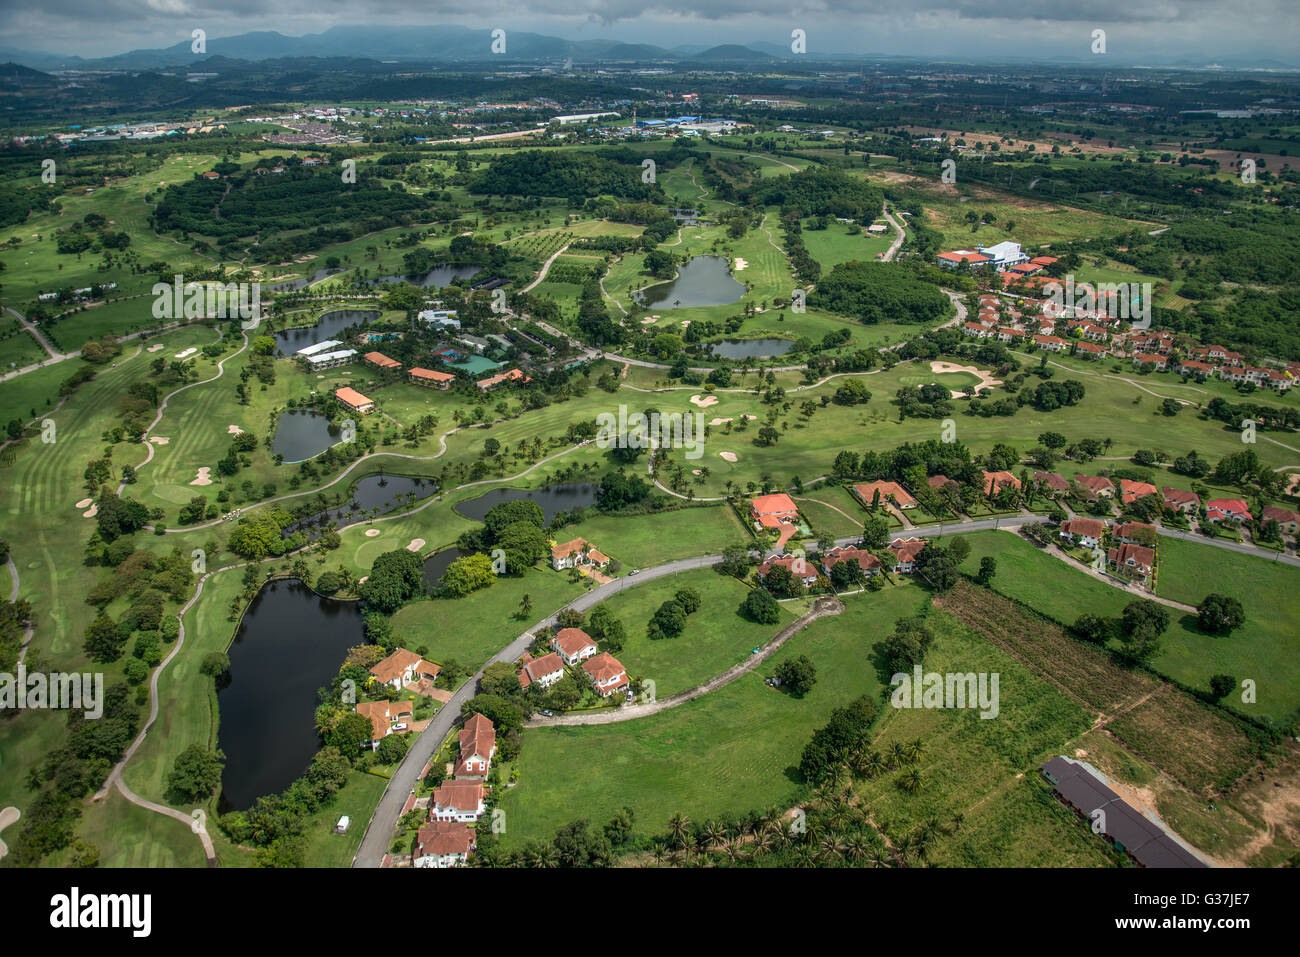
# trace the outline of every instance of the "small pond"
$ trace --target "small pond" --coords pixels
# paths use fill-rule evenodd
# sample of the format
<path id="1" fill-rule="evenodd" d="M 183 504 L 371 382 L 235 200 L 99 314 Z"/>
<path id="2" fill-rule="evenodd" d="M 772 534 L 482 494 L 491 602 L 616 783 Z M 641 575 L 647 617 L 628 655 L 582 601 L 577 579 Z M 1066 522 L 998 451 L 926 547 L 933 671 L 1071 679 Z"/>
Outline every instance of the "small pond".
<path id="1" fill-rule="evenodd" d="M 722 305 L 738 302 L 745 292 L 745 286 L 732 276 L 727 258 L 718 256 L 696 256 L 679 268 L 677 277 L 670 281 L 650 286 L 636 294 L 643 306 L 650 309 L 659 309 Z"/>
<path id="2" fill-rule="evenodd" d="M 337 442 L 338 438 L 330 433 L 328 417 L 319 413 L 302 410 L 287 410 L 278 416 L 276 429 L 272 444 L 272 453 L 284 455 L 284 461 L 290 463 L 302 462 L 322 452 Z"/>
<path id="3" fill-rule="evenodd" d="M 598 485 L 591 483 L 577 482 L 555 484 L 532 490 L 506 488 L 494 489 L 476 498 L 459 503 L 454 508 L 459 514 L 476 521 L 482 521 L 487 512 L 494 506 L 503 502 L 526 499 L 534 501 L 542 508 L 547 524 L 561 511 L 571 511 L 575 508 L 592 506 L 595 502 Z"/>
<path id="4" fill-rule="evenodd" d="M 784 355 L 795 346 L 795 341 L 779 338 L 758 338 L 756 339 L 726 339 L 710 344 L 710 354 L 717 358 L 736 359 L 763 358 Z"/>
<path id="5" fill-rule="evenodd" d="M 291 356 L 301 349 L 319 342 L 341 338 L 340 334 L 347 328 L 361 325 L 364 321 L 376 321 L 382 314 L 377 310 L 340 309 L 324 313 L 314 325 L 290 328 L 279 331 L 274 334 L 279 353 L 285 356 Z"/>

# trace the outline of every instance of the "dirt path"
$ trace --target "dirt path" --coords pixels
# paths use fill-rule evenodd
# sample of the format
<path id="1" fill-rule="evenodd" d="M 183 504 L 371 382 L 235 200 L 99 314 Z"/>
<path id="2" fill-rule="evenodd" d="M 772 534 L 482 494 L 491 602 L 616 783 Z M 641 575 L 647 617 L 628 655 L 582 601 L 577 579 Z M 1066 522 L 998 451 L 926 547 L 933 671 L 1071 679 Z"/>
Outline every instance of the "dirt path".
<path id="1" fill-rule="evenodd" d="M 527 286 L 520 292 L 527 293 L 544 281 L 554 261 L 569 248 L 569 244 L 565 243 L 550 256 L 545 262 L 537 277 Z"/>
<path id="2" fill-rule="evenodd" d="M 530 719 L 524 723 L 524 727 L 565 726 L 609 724 L 638 719 L 674 708 L 727 685 L 755 669 L 769 658 L 789 639 L 819 618 L 841 614 L 845 607 L 838 599 L 823 597 L 816 600 L 812 609 L 777 633 L 757 654 L 752 654 L 744 661 L 698 686 L 664 699 L 591 714 L 572 714 Z"/>
<path id="3" fill-rule="evenodd" d="M 1159 596 L 1136 585 L 1123 582 L 1090 566 L 1085 566 L 1061 550 L 1054 542 L 1046 549 L 1046 553 L 1064 562 L 1076 570 L 1086 574 L 1106 584 L 1129 593 L 1193 615 L 1197 614 L 1197 609 L 1192 606 Z M 1003 530 L 1019 536 L 1019 529 L 1008 528 Z"/>

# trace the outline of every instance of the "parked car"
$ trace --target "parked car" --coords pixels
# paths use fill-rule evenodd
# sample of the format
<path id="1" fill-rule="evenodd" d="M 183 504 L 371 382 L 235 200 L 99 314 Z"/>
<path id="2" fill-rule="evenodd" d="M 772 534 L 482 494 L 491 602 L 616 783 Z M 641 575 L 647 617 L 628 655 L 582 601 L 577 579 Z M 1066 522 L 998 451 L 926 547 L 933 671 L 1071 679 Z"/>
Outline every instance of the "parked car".
<path id="1" fill-rule="evenodd" d="M 552 711 L 546 710 L 540 710 L 539 714 L 546 717 L 553 717 L 554 715 Z"/>
<path id="2" fill-rule="evenodd" d="M 398 723 L 392 726 L 392 731 L 404 731 L 408 728 L 406 723 Z"/>
<path id="3" fill-rule="evenodd" d="M 639 569 L 634 569 L 629 572 L 629 576 L 636 575 L 641 570 Z"/>

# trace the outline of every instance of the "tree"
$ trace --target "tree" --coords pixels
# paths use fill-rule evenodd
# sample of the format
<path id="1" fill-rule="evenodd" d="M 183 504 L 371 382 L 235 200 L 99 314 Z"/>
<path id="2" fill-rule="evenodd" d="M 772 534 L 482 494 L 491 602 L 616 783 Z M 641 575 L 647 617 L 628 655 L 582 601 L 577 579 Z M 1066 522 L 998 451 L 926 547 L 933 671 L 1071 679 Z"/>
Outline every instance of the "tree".
<path id="1" fill-rule="evenodd" d="M 482 554 L 475 554 L 460 558 L 451 563 L 440 581 L 442 587 L 449 596 L 460 598 L 476 590 L 491 585 L 495 578 L 492 562 L 489 556 Z"/>
<path id="2" fill-rule="evenodd" d="M 722 554 L 723 559 L 718 568 L 724 574 L 743 579 L 747 575 L 752 563 L 748 544 L 736 543 L 724 547 Z"/>
<path id="3" fill-rule="evenodd" d="M 212 795 L 220 783 L 225 757 L 220 750 L 210 751 L 197 744 L 190 744 L 176 758 L 167 779 L 169 789 L 185 801 L 204 801 Z"/>
<path id="4" fill-rule="evenodd" d="M 662 603 L 651 618 L 647 628 L 647 636 L 652 639 L 675 637 L 683 631 L 687 622 L 687 614 L 684 608 L 673 599 Z"/>
<path id="5" fill-rule="evenodd" d="M 1125 658 L 1135 662 L 1146 662 L 1157 652 L 1159 638 L 1168 627 L 1169 615 L 1164 606 L 1148 599 L 1138 599 L 1125 606 L 1121 615 L 1122 631 L 1120 638 Z"/>
<path id="6" fill-rule="evenodd" d="M 370 719 L 363 715 L 353 712 L 345 712 L 323 735 L 325 744 L 347 757 L 356 756 L 363 747 L 368 748 L 373 738 L 374 730 Z"/>
<path id="7" fill-rule="evenodd" d="M 481 691 L 486 694 L 508 697 L 520 693 L 521 687 L 514 665 L 508 662 L 497 662 L 485 666 L 480 684 Z"/>
<path id="8" fill-rule="evenodd" d="M 1234 676 L 1225 674 L 1216 674 L 1211 676 L 1209 683 L 1210 693 L 1214 701 L 1220 701 L 1235 689 L 1238 683 Z"/>
<path id="9" fill-rule="evenodd" d="M 700 593 L 695 588 L 683 587 L 676 592 L 673 600 L 680 606 L 687 615 L 693 614 L 700 607 L 702 600 Z"/>
<path id="10" fill-rule="evenodd" d="M 377 759 L 382 764 L 394 764 L 401 761 L 405 756 L 409 747 L 406 735 L 398 733 L 385 736 L 380 742 L 376 750 Z"/>
<path id="11" fill-rule="evenodd" d="M 1103 618 L 1090 614 L 1084 614 L 1079 616 L 1069 628 L 1070 633 L 1081 640 L 1094 644 L 1100 645 L 1105 644 L 1109 636 L 1109 626 Z"/>
<path id="12" fill-rule="evenodd" d="M 918 553 L 915 561 L 917 572 L 938 592 L 946 592 L 955 586 L 960 577 L 954 560 L 949 550 L 928 545 Z"/>
<path id="13" fill-rule="evenodd" d="M 762 589 L 752 589 L 738 609 L 738 613 L 743 617 L 760 624 L 774 624 L 780 619 L 779 605 L 770 593 Z"/>
<path id="14" fill-rule="evenodd" d="M 990 556 L 984 556 L 980 561 L 978 574 L 976 580 L 978 584 L 988 587 L 996 574 L 997 566 L 996 559 Z"/>
<path id="15" fill-rule="evenodd" d="M 83 645 L 84 650 L 88 657 L 97 662 L 104 663 L 115 661 L 121 656 L 127 637 L 120 635 L 117 623 L 102 611 L 87 628 Z"/>
<path id="16" fill-rule="evenodd" d="M 200 668 L 201 673 L 215 678 L 228 670 L 230 666 L 229 656 L 224 652 L 213 651 L 203 657 Z"/>
<path id="17" fill-rule="evenodd" d="M 386 614 L 392 614 L 420 590 L 422 583 L 422 563 L 419 555 L 406 549 L 398 549 L 381 554 L 373 563 L 367 581 L 360 586 L 359 593 L 367 607 Z M 469 556 L 473 558 L 481 558 L 487 565 L 490 573 L 491 561 L 485 556 Z"/>
<path id="18" fill-rule="evenodd" d="M 782 687 L 787 688 L 794 697 L 802 697 L 808 693 L 814 685 L 816 680 L 816 669 L 812 661 L 805 654 L 795 658 L 787 658 L 778 665 L 775 673 L 780 682 Z"/>
<path id="19" fill-rule="evenodd" d="M 896 619 L 894 630 L 880 645 L 882 656 L 888 670 L 894 674 L 910 672 L 916 664 L 922 663 L 925 654 L 933 640 L 933 635 L 926 626 L 923 618 L 917 617 Z"/>
<path id="20" fill-rule="evenodd" d="M 1201 630 L 1214 634 L 1227 634 L 1244 623 L 1244 608 L 1237 599 L 1217 593 L 1213 593 L 1206 596 L 1197 607 L 1198 623 Z"/>

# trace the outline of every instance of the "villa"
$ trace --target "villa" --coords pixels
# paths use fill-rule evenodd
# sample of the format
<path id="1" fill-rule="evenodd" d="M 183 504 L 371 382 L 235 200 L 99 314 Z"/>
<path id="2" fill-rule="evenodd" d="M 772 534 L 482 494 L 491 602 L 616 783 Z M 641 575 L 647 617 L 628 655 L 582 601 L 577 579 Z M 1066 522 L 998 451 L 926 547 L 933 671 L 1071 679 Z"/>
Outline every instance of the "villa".
<path id="1" fill-rule="evenodd" d="M 1104 523 L 1096 519 L 1084 518 L 1077 518 L 1061 523 L 1059 536 L 1085 548 L 1092 548 L 1097 547 L 1103 536 L 1105 529 Z"/>
<path id="2" fill-rule="evenodd" d="M 481 781 L 466 779 L 452 779 L 441 784 L 433 793 L 430 810 L 430 819 L 438 821 L 458 821 L 464 823 L 475 822 L 485 809 L 484 797 L 485 788 Z"/>
<path id="3" fill-rule="evenodd" d="M 1001 493 L 1004 489 L 1009 487 L 1017 490 L 1021 489 L 1021 482 L 1009 471 L 982 471 L 984 493 L 991 497 Z"/>
<path id="4" fill-rule="evenodd" d="M 419 828 L 412 854 L 412 866 L 418 868 L 448 868 L 463 865 L 475 848 L 473 834 L 465 824 L 457 821 L 435 821 Z"/>
<path id="5" fill-rule="evenodd" d="M 805 587 L 814 584 L 817 578 L 817 574 L 813 565 L 805 560 L 802 555 L 787 555 L 768 558 L 758 568 L 757 575 L 760 580 L 765 579 L 772 570 L 778 567 L 784 568 L 790 571 L 795 580 L 801 582 Z"/>
<path id="6" fill-rule="evenodd" d="M 1200 506 L 1200 498 L 1196 493 L 1171 487 L 1161 487 L 1161 494 L 1165 504 L 1169 508 L 1187 514 L 1196 512 Z"/>
<path id="7" fill-rule="evenodd" d="M 441 671 L 441 666 L 425 660 L 422 656 L 403 648 L 399 648 L 369 669 L 369 673 L 382 684 L 399 691 L 409 683 L 425 678 L 433 681 Z"/>
<path id="8" fill-rule="evenodd" d="M 396 370 L 401 368 L 401 363 L 398 362 L 377 351 L 367 352 L 363 357 L 363 361 L 368 365 L 374 368 L 387 371 Z"/>
<path id="9" fill-rule="evenodd" d="M 1232 499 L 1222 498 L 1209 500 L 1205 503 L 1206 509 L 1206 519 L 1211 522 L 1227 522 L 1231 524 L 1239 524 L 1250 521 L 1252 517 L 1246 502 L 1240 499 Z"/>
<path id="10" fill-rule="evenodd" d="M 561 544 L 553 544 L 551 548 L 552 562 L 554 570 L 562 570 L 583 565 L 591 565 L 603 568 L 612 560 L 581 537 Z"/>
<path id="11" fill-rule="evenodd" d="M 551 640 L 551 645 L 566 665 L 573 666 L 597 654 L 598 648 L 595 641 L 582 629 L 574 627 L 561 629 Z"/>
<path id="12" fill-rule="evenodd" d="M 911 573 L 915 571 L 916 558 L 926 545 L 925 541 L 915 538 L 893 540 L 888 547 L 889 551 L 894 555 L 898 563 L 897 570 L 901 573 Z"/>
<path id="13" fill-rule="evenodd" d="M 876 500 L 877 492 L 881 503 L 891 502 L 901 509 L 908 509 L 916 507 L 918 503 L 909 492 L 896 482 L 888 481 L 876 481 L 852 485 L 852 489 L 864 506 L 870 507 Z"/>
<path id="14" fill-rule="evenodd" d="M 408 372 L 408 380 L 412 383 L 420 386 L 437 388 L 441 390 L 447 390 L 456 377 L 446 372 L 435 370 L 430 370 L 419 367 L 412 367 Z"/>
<path id="15" fill-rule="evenodd" d="M 1089 476 L 1078 473 L 1074 476 L 1075 483 L 1084 488 L 1087 499 L 1091 501 L 1098 497 L 1113 498 L 1115 491 L 1115 487 L 1109 479 L 1102 476 Z"/>
<path id="16" fill-rule="evenodd" d="M 455 777 L 486 778 L 496 749 L 496 734 L 492 721 L 481 714 L 474 714 L 465 723 L 458 736 L 460 751 L 455 767 Z"/>
<path id="17" fill-rule="evenodd" d="M 829 574 L 835 566 L 846 561 L 856 561 L 859 567 L 868 578 L 880 573 L 882 569 L 882 563 L 878 557 L 865 549 L 849 546 L 829 549 L 819 556 L 824 569 Z"/>
<path id="18" fill-rule="evenodd" d="M 345 386 L 335 390 L 335 398 L 347 407 L 362 414 L 370 414 L 375 410 L 375 404 L 372 400 L 350 387 Z"/>
<path id="19" fill-rule="evenodd" d="M 1124 479 L 1120 479 L 1121 499 L 1124 504 L 1129 504 L 1143 497 L 1156 494 L 1157 488 L 1152 484 Z"/>
<path id="20" fill-rule="evenodd" d="M 546 689 L 564 677 L 564 663 L 558 654 L 552 653 L 535 659 L 526 653 L 517 674 L 522 689 L 526 689 L 536 682 L 542 689 Z"/>
<path id="21" fill-rule="evenodd" d="M 756 497 L 750 500 L 750 517 L 754 520 L 756 529 L 770 528 L 778 531 L 779 535 L 776 547 L 781 548 L 798 530 L 798 510 L 792 498 L 784 493 L 776 493 Z"/>
<path id="22" fill-rule="evenodd" d="M 601 652 L 582 664 L 582 669 L 588 676 L 595 690 L 603 697 L 608 697 L 617 691 L 628 687 L 630 683 L 623 666 L 617 659 L 605 652 Z"/>
<path id="23" fill-rule="evenodd" d="M 413 715 L 413 701 L 384 701 L 360 702 L 355 705 L 355 711 L 370 720 L 372 724 L 372 735 L 370 746 L 372 750 L 376 750 L 382 740 L 395 730 L 399 732 L 406 730 L 406 727 L 395 727 L 409 721 Z"/>
<path id="24" fill-rule="evenodd" d="M 1134 576 L 1144 580 L 1150 576 L 1155 564 L 1155 553 L 1153 549 L 1135 544 L 1125 544 L 1117 547 L 1113 547 L 1108 550 L 1108 564 L 1117 569 L 1129 570 Z"/>
<path id="25" fill-rule="evenodd" d="M 1264 506 L 1262 513 L 1262 521 L 1277 521 L 1280 531 L 1286 534 L 1295 535 L 1300 527 L 1300 514 L 1292 510 L 1276 506 Z"/>

